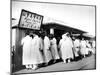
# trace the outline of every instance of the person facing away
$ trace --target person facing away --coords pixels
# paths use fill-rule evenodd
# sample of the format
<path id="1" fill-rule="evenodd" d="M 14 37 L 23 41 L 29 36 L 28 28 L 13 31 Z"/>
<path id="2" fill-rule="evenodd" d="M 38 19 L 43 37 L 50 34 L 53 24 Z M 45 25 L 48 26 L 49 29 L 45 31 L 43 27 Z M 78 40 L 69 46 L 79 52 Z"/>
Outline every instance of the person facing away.
<path id="1" fill-rule="evenodd" d="M 44 63 L 43 62 L 43 60 L 42 55 L 40 51 L 40 39 L 38 35 L 36 34 L 34 34 L 34 37 L 31 42 L 31 59 L 32 69 L 34 70 L 38 68 L 38 64 Z"/>
<path id="2" fill-rule="evenodd" d="M 51 52 L 50 49 L 50 40 L 48 36 L 47 37 L 47 33 L 45 33 L 44 42 L 44 52 L 45 62 L 47 66 L 49 62 L 52 58 Z"/>
<path id="3" fill-rule="evenodd" d="M 54 62 L 56 62 L 56 60 L 60 58 L 59 55 L 57 48 L 57 42 L 55 37 L 54 36 L 53 34 L 50 41 L 51 45 L 51 51 L 53 58 Z"/>
<path id="4" fill-rule="evenodd" d="M 26 34 L 26 35 L 23 39 L 22 37 L 21 44 L 23 47 L 22 60 L 22 64 L 26 66 L 27 69 L 31 68 L 30 67 L 31 62 L 30 64 L 31 60 L 30 61 L 31 48 L 31 42 L 32 38 L 28 35 L 30 34 Z"/>

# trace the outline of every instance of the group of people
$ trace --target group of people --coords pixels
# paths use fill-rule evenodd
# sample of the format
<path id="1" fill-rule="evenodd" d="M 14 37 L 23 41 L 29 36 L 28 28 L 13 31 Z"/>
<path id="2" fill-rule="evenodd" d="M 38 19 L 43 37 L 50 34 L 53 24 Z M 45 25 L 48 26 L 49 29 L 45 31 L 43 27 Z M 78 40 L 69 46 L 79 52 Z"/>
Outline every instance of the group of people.
<path id="1" fill-rule="evenodd" d="M 57 46 L 57 41 L 55 37 L 53 36 L 55 35 L 52 35 L 48 36 L 46 32 L 45 34 L 42 38 L 41 34 L 35 33 L 30 33 L 30 34 L 28 33 L 23 39 L 22 37 L 21 44 L 23 47 L 23 53 L 22 60 L 22 64 L 26 66 L 27 69 L 35 69 L 33 70 L 37 69 L 39 64 L 45 63 L 45 65 L 49 65 L 48 64 L 52 59 L 54 63 L 59 59 L 62 59 L 64 63 L 68 62 L 72 62 L 70 61 L 75 59 L 73 58 L 79 57 L 81 55 L 85 57 L 89 52 L 89 51 L 94 53 L 94 51 L 91 47 L 88 40 L 87 43 L 83 38 L 82 40 L 76 39 L 73 41 L 70 36 L 69 33 L 66 33 L 62 35 L 62 39 L 60 39 L 59 43 Z M 95 48 L 95 45 L 94 46 Z"/>
<path id="2" fill-rule="evenodd" d="M 76 58 L 80 56 L 85 57 L 91 54 L 95 54 L 95 41 L 94 40 L 90 41 L 91 40 L 85 40 L 83 37 L 81 40 L 77 38 L 77 40 L 76 38 L 73 42 L 74 44 L 74 50 L 73 48 L 74 52 Z"/>
<path id="3" fill-rule="evenodd" d="M 21 44 L 23 46 L 23 50 L 22 61 L 23 65 L 25 65 L 27 69 L 36 69 L 38 66 L 38 64 L 46 63 L 44 64 L 48 65 L 49 61 L 53 59 L 54 59 L 55 62 L 57 58 L 58 60 L 59 58 L 59 53 L 58 55 L 56 40 L 53 36 L 53 35 L 49 38 L 45 32 L 45 36 L 43 37 L 41 37 L 41 34 L 35 33 L 29 33 L 31 34 L 26 34 L 26 35 L 23 39 L 22 37 Z"/>

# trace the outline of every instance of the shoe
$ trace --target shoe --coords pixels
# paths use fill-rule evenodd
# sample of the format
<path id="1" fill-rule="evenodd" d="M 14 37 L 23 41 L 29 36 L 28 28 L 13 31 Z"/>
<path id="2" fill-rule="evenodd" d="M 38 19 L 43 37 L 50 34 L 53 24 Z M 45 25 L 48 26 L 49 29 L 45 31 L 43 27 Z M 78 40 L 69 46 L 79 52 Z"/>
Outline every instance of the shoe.
<path id="1" fill-rule="evenodd" d="M 38 68 L 35 64 L 32 69 L 32 70 L 36 70 Z"/>
<path id="2" fill-rule="evenodd" d="M 84 59 L 86 57 L 84 54 Z"/>
<path id="3" fill-rule="evenodd" d="M 69 64 L 70 60 L 70 58 L 68 61 Z"/>
<path id="4" fill-rule="evenodd" d="M 66 60 L 63 60 L 64 63 L 66 63 Z"/>

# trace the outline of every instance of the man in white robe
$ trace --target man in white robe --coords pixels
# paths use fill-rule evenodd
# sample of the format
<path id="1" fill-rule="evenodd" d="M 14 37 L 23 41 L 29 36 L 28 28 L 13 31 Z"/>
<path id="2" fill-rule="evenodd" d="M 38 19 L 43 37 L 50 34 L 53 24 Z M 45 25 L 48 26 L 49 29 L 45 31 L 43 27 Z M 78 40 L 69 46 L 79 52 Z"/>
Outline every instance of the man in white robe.
<path id="1" fill-rule="evenodd" d="M 86 55 L 89 55 L 89 52 L 92 52 L 91 46 L 88 39 L 87 41 L 86 39 Z"/>
<path id="2" fill-rule="evenodd" d="M 59 43 L 60 52 L 60 56 L 65 64 L 66 62 L 66 57 L 63 56 L 66 56 L 66 53 L 64 53 L 65 49 L 64 46 L 65 48 L 64 43 L 66 40 L 66 35 L 62 35 L 62 38 Z"/>
<path id="3" fill-rule="evenodd" d="M 50 49 L 50 40 L 48 36 L 45 36 L 44 39 L 44 51 L 45 63 L 48 64 L 49 62 L 52 58 L 52 57 Z"/>
<path id="4" fill-rule="evenodd" d="M 86 51 L 88 51 L 88 54 L 87 55 L 94 53 L 94 51 L 91 45 L 89 40 L 87 40 L 86 43 Z"/>
<path id="5" fill-rule="evenodd" d="M 43 51 L 44 47 L 44 42 L 41 36 L 39 37 L 40 43 L 40 51 L 42 55 L 43 60 L 43 64 L 45 60 Z"/>
<path id="6" fill-rule="evenodd" d="M 52 37 L 51 41 L 50 39 L 51 46 L 51 50 L 54 61 L 55 63 L 56 61 L 56 60 L 60 58 L 59 55 L 57 48 L 57 44 L 56 41 L 57 43 L 56 38 Z"/>
<path id="7" fill-rule="evenodd" d="M 96 53 L 96 49 L 94 48 L 96 48 L 95 41 L 94 39 L 92 42 L 92 51 L 93 49 L 92 53 L 95 54 Z"/>
<path id="8" fill-rule="evenodd" d="M 79 51 L 80 47 L 79 49 L 80 45 L 80 40 L 79 39 L 75 39 L 74 44 L 74 51 L 75 57 L 78 57 L 79 55 Z"/>
<path id="9" fill-rule="evenodd" d="M 80 44 L 80 46 L 81 50 L 80 48 L 81 55 L 85 57 L 87 51 L 86 50 L 86 42 L 83 37 Z"/>
<path id="10" fill-rule="evenodd" d="M 27 69 L 31 68 L 30 67 L 30 63 L 31 65 L 30 61 L 31 62 L 30 58 L 31 56 L 30 57 L 31 51 L 30 53 L 31 49 L 31 42 L 32 38 L 28 35 L 25 35 L 27 36 L 23 38 L 21 42 L 21 45 L 23 45 L 23 53 L 22 60 L 22 64 L 26 66 Z"/>
<path id="11" fill-rule="evenodd" d="M 69 60 L 74 58 L 72 48 L 73 48 L 73 44 L 70 37 L 67 37 L 65 33 L 63 36 L 62 34 L 62 40 L 61 38 L 60 45 L 61 55 L 64 63 L 66 63 L 66 60 L 67 58 L 69 63 L 71 61 Z"/>
<path id="12" fill-rule="evenodd" d="M 38 66 L 38 64 L 43 63 L 43 60 L 42 55 L 40 51 L 41 46 L 40 45 L 40 37 L 39 39 L 38 35 L 34 35 L 34 37 L 31 42 L 31 64 L 33 64 L 33 68 L 31 68 L 35 70 Z"/>

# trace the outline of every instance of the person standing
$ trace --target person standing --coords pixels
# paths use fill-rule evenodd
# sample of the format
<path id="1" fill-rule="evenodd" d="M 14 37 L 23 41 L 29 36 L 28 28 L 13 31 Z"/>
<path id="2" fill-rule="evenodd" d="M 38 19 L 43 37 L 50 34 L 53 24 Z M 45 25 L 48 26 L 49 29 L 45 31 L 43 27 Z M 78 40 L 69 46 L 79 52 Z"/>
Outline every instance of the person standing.
<path id="1" fill-rule="evenodd" d="M 38 68 L 38 64 L 43 63 L 43 60 L 42 55 L 40 51 L 40 40 L 38 36 L 39 35 L 33 34 L 34 37 L 31 42 L 31 59 L 32 69 L 34 70 Z"/>
<path id="2" fill-rule="evenodd" d="M 66 51 L 65 53 L 66 49 L 66 45 L 64 44 L 66 40 L 66 35 L 64 34 L 63 33 L 62 38 L 59 43 L 60 53 L 60 55 L 64 63 L 66 63 Z"/>
<path id="3" fill-rule="evenodd" d="M 26 66 L 27 69 L 31 68 L 30 67 L 31 62 L 30 64 L 31 60 L 30 59 L 30 55 L 31 51 L 30 53 L 31 49 L 31 42 L 32 38 L 28 35 L 30 34 L 26 34 L 26 36 L 21 40 L 21 44 L 23 47 L 22 62 L 22 64 Z"/>
<path id="4" fill-rule="evenodd" d="M 74 50 L 73 48 L 75 56 L 75 59 L 76 61 L 79 56 L 80 44 L 80 40 L 76 38 L 74 42 Z"/>
<path id="5" fill-rule="evenodd" d="M 56 38 L 52 35 L 50 42 L 51 44 L 51 50 L 54 61 L 55 64 L 56 60 L 60 58 L 58 52 L 57 47 L 57 43 Z"/>
<path id="6" fill-rule="evenodd" d="M 90 52 L 92 52 L 91 46 L 88 39 L 87 41 L 86 39 L 86 56 L 88 56 Z"/>
<path id="7" fill-rule="evenodd" d="M 66 41 L 67 45 L 66 43 L 67 49 L 66 47 L 67 51 L 67 58 L 68 62 L 71 62 L 71 59 L 74 59 L 73 48 L 73 42 L 71 38 L 69 33 L 66 33 L 67 39 L 66 37 Z"/>
<path id="8" fill-rule="evenodd" d="M 95 54 L 96 52 L 96 47 L 95 40 L 93 40 L 92 43 L 92 51 L 93 49 L 92 53 Z"/>
<path id="9" fill-rule="evenodd" d="M 40 41 L 39 46 L 40 44 L 39 48 L 40 46 L 40 51 L 43 61 L 44 62 L 40 64 L 43 65 L 45 60 L 44 57 L 43 48 L 44 50 L 44 43 L 42 34 L 39 33 L 39 43 Z"/>
<path id="10" fill-rule="evenodd" d="M 46 33 L 45 32 L 44 43 L 44 52 L 45 62 L 47 66 L 49 62 L 52 58 L 51 52 L 50 49 L 50 40 Z"/>
<path id="11" fill-rule="evenodd" d="M 80 44 L 80 52 L 83 57 L 85 57 L 86 53 L 86 42 L 83 37 Z"/>
<path id="12" fill-rule="evenodd" d="M 73 48 L 73 44 L 71 39 L 68 33 L 63 35 L 62 34 L 62 39 L 60 41 L 59 46 L 60 44 L 61 56 L 62 58 L 64 63 L 66 63 L 66 59 L 67 59 L 69 63 L 71 58 L 72 60 L 74 58 L 72 48 Z M 67 35 L 67 36 L 66 37 L 66 35 Z"/>

